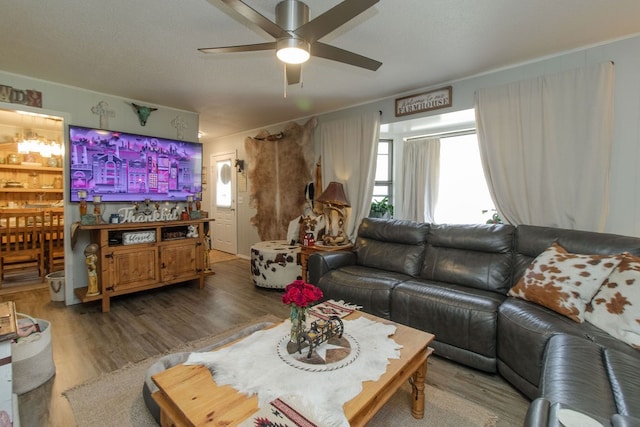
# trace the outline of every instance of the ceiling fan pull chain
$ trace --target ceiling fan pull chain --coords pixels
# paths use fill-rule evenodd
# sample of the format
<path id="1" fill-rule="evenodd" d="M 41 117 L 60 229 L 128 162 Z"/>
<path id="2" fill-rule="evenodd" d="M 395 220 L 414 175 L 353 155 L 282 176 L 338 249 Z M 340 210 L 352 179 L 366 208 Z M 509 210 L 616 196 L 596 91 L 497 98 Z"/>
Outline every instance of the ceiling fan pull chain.
<path id="1" fill-rule="evenodd" d="M 284 96 L 283 96 L 286 100 L 287 96 L 287 78 L 286 67 L 286 63 L 284 63 L 284 71 L 283 76 L 284 74 L 283 83 L 283 88 Z"/>

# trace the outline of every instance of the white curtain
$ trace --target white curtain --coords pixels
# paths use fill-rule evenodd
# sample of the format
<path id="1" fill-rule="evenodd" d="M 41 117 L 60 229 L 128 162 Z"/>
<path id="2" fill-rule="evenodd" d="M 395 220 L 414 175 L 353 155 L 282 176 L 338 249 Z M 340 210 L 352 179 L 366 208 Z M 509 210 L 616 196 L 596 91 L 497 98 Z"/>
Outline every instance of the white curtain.
<path id="1" fill-rule="evenodd" d="M 511 224 L 530 224 L 597 231 L 603 231 L 608 213 L 610 166 L 613 126 L 613 106 L 614 68 L 611 62 L 477 91 L 475 95 L 476 117 L 480 150 L 484 171 L 493 200 L 502 218 Z"/>
<path id="2" fill-rule="evenodd" d="M 435 207 L 437 202 L 439 185 L 440 163 L 440 138 L 423 138 L 405 141 L 403 151 L 403 195 L 402 214 L 404 219 L 422 222 L 434 222 Z"/>
<path id="3" fill-rule="evenodd" d="M 359 116 L 341 119 L 323 123 L 319 126 L 320 136 L 320 148 L 322 159 L 322 177 L 325 187 L 332 181 L 342 183 L 351 206 L 345 226 L 345 231 L 351 241 L 354 241 L 358 227 L 363 218 L 369 215 L 373 192 L 380 124 L 380 113 L 376 111 Z M 320 195 L 324 188 L 318 190 Z"/>

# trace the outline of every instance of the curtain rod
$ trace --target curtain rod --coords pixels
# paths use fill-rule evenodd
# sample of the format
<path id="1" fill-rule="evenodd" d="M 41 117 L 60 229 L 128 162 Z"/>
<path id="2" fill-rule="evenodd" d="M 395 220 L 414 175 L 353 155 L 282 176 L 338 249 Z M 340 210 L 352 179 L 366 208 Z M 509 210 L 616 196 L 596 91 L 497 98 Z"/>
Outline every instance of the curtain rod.
<path id="1" fill-rule="evenodd" d="M 461 136 L 473 134 L 477 133 L 475 128 L 466 129 L 455 131 L 450 131 L 424 135 L 412 137 L 403 140 L 408 141 L 419 139 L 432 138 L 443 138 Z"/>

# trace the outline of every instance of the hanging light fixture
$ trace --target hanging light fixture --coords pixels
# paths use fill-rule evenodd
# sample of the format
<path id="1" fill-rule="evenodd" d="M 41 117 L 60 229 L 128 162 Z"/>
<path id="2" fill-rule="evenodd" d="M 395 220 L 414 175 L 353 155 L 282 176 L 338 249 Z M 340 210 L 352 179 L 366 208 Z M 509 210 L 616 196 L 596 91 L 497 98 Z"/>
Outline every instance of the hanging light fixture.
<path id="1" fill-rule="evenodd" d="M 310 56 L 310 44 L 297 36 L 292 32 L 309 21 L 309 10 L 307 5 L 297 0 L 286 0 L 280 2 L 276 7 L 276 24 L 288 32 L 291 36 L 277 40 L 276 45 L 276 55 L 278 59 L 287 64 L 301 64 L 307 61 Z"/>
<path id="2" fill-rule="evenodd" d="M 301 39 L 291 37 L 293 38 L 285 38 L 277 41 L 277 49 L 276 56 L 281 61 L 288 64 L 301 64 L 307 61 L 310 57 L 310 47 L 309 43 Z"/>
<path id="3" fill-rule="evenodd" d="M 44 128 L 46 127 L 37 121 L 49 120 L 60 121 L 60 119 L 53 117 L 37 113 L 33 113 L 21 111 L 16 112 L 22 116 L 21 120 L 23 132 L 22 139 L 17 142 L 18 153 L 22 154 L 39 153 L 42 157 L 47 158 L 54 156 L 60 156 L 62 153 L 62 144 L 55 140 L 51 140 L 47 141 L 46 138 L 39 136 L 34 129 L 39 128 Z M 30 116 L 32 119 L 32 129 L 25 129 L 24 120 L 24 116 Z"/>

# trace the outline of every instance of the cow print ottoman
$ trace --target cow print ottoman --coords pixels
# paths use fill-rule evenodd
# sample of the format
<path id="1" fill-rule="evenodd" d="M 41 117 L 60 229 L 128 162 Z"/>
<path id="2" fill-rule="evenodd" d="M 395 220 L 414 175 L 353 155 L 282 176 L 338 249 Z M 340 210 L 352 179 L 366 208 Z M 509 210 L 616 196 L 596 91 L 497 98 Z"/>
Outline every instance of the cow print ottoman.
<path id="1" fill-rule="evenodd" d="M 251 263 L 252 279 L 255 285 L 259 287 L 283 289 L 290 283 L 301 278 L 300 246 L 289 246 L 285 240 L 278 241 L 265 241 L 257 243 L 251 247 Z"/>

